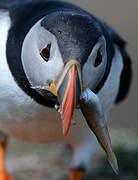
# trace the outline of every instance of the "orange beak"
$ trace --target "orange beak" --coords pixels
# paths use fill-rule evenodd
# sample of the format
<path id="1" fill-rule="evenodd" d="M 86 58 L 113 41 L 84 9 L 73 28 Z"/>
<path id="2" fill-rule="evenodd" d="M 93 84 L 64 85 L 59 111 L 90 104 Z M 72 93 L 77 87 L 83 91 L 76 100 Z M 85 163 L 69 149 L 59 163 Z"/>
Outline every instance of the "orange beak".
<path id="1" fill-rule="evenodd" d="M 58 79 L 55 85 L 52 82 L 50 86 L 42 86 L 38 88 L 42 90 L 47 90 L 54 94 L 54 95 L 58 97 L 58 101 L 60 105 L 61 118 L 63 123 L 63 133 L 65 137 L 68 133 L 70 127 L 71 121 L 71 120 L 75 106 L 77 105 L 80 99 L 80 96 L 82 92 L 82 87 L 81 70 L 81 66 L 79 62 L 75 60 L 72 60 L 68 61 Z"/>
<path id="2" fill-rule="evenodd" d="M 63 123 L 63 132 L 64 136 L 66 136 L 69 130 L 70 124 L 71 124 L 71 120 L 73 113 L 73 112 L 75 105 L 76 89 L 75 74 L 76 70 L 75 66 L 73 66 L 70 71 L 71 71 L 70 74 L 69 80 L 67 88 L 62 104 L 61 112 L 61 116 Z"/>
<path id="3" fill-rule="evenodd" d="M 70 126 L 73 113 L 74 109 L 77 104 L 78 103 L 81 92 L 81 81 L 79 77 L 80 73 L 80 68 L 78 68 L 78 65 L 74 64 L 71 65 L 69 69 L 67 74 L 66 75 L 62 84 L 58 91 L 59 96 L 58 97 L 59 101 L 61 104 L 61 117 L 63 124 L 63 133 L 65 137 L 68 133 Z"/>

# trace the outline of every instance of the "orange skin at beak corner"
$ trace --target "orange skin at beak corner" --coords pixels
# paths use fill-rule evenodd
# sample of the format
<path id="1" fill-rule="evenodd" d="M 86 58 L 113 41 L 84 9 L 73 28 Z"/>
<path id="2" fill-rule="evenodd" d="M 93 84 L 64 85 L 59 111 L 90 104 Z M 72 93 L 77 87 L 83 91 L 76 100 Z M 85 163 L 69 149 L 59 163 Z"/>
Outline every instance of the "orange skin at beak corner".
<path id="1" fill-rule="evenodd" d="M 62 103 L 61 116 L 63 123 L 63 133 L 65 137 L 68 133 L 70 127 L 71 121 L 71 120 L 73 113 L 75 105 L 76 89 L 76 81 L 75 77 L 76 69 L 75 65 L 73 65 L 70 70 L 71 72 L 67 88 L 64 98 Z"/>
<path id="2" fill-rule="evenodd" d="M 81 74 L 81 70 L 80 63 L 76 60 L 71 60 L 65 65 L 64 70 L 58 80 L 56 84 L 52 83 L 51 83 L 49 87 L 44 85 L 38 88 L 49 91 L 55 95 L 56 96 L 58 96 L 59 90 L 67 75 L 67 74 L 69 75 L 69 79 L 67 83 L 66 89 L 64 94 L 61 95 L 64 95 L 63 99 L 61 103 L 61 108 L 60 110 L 61 118 L 63 122 L 63 133 L 65 137 L 68 133 L 70 127 L 71 121 L 71 120 L 76 103 L 76 82 L 76 70 L 78 75 L 81 92 L 82 92 Z"/>

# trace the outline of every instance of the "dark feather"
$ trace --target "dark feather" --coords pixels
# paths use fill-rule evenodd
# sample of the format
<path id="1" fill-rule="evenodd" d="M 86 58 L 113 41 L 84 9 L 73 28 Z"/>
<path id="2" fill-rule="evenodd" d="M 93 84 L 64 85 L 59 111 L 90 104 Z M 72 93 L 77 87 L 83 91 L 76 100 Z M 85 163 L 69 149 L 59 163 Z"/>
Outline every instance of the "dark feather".
<path id="1" fill-rule="evenodd" d="M 113 30 L 106 24 L 101 21 L 96 17 L 85 11 L 69 3 L 60 1 L 36 0 L 0 0 L 0 8 L 4 8 L 9 10 L 12 22 L 12 26 L 10 30 L 9 29 L 9 34 L 7 44 L 7 58 L 9 66 L 14 77 L 19 86 L 29 95 L 39 103 L 45 105 L 54 106 L 55 101 L 50 101 L 44 99 L 39 95 L 34 90 L 30 88 L 30 85 L 26 77 L 22 66 L 21 59 L 21 49 L 23 41 L 27 33 L 32 26 L 40 19 L 53 11 L 57 10 L 61 10 L 63 11 L 67 9 L 90 16 L 91 16 L 92 20 L 96 22 L 100 28 L 105 38 L 107 43 L 107 47 L 108 65 L 104 76 L 100 84 L 96 87 L 95 92 L 96 93 L 101 89 L 109 74 L 113 55 L 114 55 L 113 42 L 117 44 L 122 54 L 124 63 L 124 69 L 121 76 L 120 87 L 116 103 L 117 102 L 121 101 L 126 95 L 128 91 L 129 83 L 130 85 L 131 73 L 130 60 L 125 50 L 125 41 Z"/>
<path id="2" fill-rule="evenodd" d="M 123 63 L 124 65 L 120 80 L 120 85 L 118 94 L 116 99 L 116 103 L 118 103 L 124 99 L 127 95 L 129 91 L 131 83 L 132 75 L 132 69 L 131 60 L 125 49 L 126 48 L 122 48 L 120 49 L 123 59 Z"/>
<path id="3" fill-rule="evenodd" d="M 132 69 L 131 60 L 127 52 L 126 51 L 126 41 L 119 35 L 110 27 L 105 23 L 103 24 L 107 27 L 108 31 L 112 38 L 115 44 L 119 47 L 121 54 L 123 58 L 123 69 L 120 80 L 120 85 L 117 97 L 115 102 L 118 103 L 124 99 L 127 95 L 129 91 L 131 83 L 132 75 Z"/>
<path id="4" fill-rule="evenodd" d="M 10 6 L 16 2 L 18 0 L 0 0 L 0 9 L 9 10 Z"/>

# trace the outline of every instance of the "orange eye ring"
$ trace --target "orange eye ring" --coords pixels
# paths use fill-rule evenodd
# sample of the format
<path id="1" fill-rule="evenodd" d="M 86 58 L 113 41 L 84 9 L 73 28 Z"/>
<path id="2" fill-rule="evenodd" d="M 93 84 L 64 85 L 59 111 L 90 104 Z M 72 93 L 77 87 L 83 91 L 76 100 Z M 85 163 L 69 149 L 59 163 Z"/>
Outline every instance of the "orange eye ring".
<path id="1" fill-rule="evenodd" d="M 50 57 L 50 55 L 51 43 L 49 43 L 46 48 L 43 48 L 40 53 L 41 57 L 47 62 L 49 61 Z"/>

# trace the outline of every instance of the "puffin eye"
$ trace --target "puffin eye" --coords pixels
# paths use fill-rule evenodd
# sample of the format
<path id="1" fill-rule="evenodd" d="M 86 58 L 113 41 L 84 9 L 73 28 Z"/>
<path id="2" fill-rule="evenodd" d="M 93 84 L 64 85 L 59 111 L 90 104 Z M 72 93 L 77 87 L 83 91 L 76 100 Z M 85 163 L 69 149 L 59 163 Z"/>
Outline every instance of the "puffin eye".
<path id="1" fill-rule="evenodd" d="M 43 59 L 48 62 L 50 57 L 50 54 L 51 44 L 48 44 L 47 47 L 41 50 L 40 54 Z"/>
<path id="2" fill-rule="evenodd" d="M 97 55 L 97 56 L 94 63 L 94 67 L 98 67 L 102 62 L 102 54 L 100 50 L 98 50 Z"/>

